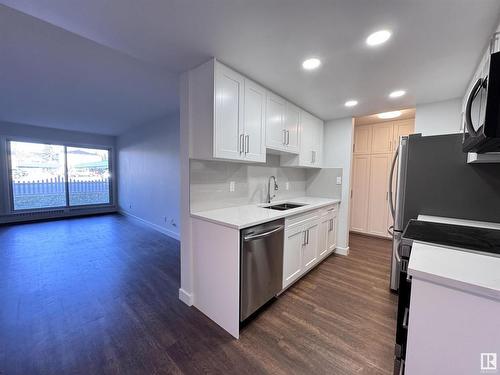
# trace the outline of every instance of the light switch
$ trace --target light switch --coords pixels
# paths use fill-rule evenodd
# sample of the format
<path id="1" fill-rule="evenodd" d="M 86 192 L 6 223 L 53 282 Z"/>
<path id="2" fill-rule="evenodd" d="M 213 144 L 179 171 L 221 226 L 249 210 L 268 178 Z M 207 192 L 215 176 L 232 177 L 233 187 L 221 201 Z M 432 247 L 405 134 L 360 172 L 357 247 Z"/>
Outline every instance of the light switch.
<path id="1" fill-rule="evenodd" d="M 229 191 L 232 192 L 236 191 L 235 190 L 235 181 L 230 181 L 229 187 Z"/>
<path id="2" fill-rule="evenodd" d="M 336 183 L 337 185 L 341 185 L 342 183 L 342 178 L 343 177 L 340 176 L 336 177 Z"/>

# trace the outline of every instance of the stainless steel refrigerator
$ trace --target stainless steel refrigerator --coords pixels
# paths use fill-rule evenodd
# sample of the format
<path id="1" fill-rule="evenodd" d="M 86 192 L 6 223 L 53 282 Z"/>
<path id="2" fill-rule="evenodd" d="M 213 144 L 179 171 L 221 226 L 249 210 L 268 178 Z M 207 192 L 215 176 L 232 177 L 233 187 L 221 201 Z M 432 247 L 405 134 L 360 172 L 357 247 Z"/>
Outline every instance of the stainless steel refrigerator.
<path id="1" fill-rule="evenodd" d="M 467 155 L 462 150 L 462 134 L 455 134 L 424 137 L 418 134 L 402 137 L 394 158 L 389 186 L 391 209 L 394 220 L 394 227 L 389 229 L 393 234 L 393 250 L 390 287 L 394 292 L 398 290 L 401 263 L 399 252 L 402 234 L 409 220 L 417 218 L 419 214 L 435 216 L 448 217 L 491 222 L 500 222 L 500 164 L 467 164 Z"/>

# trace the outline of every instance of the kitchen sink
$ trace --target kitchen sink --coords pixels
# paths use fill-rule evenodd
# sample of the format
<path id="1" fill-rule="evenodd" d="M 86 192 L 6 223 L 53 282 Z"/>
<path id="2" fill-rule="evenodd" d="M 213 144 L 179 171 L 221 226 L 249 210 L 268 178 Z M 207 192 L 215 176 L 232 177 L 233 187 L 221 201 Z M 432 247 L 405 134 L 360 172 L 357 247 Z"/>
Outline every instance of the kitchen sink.
<path id="1" fill-rule="evenodd" d="M 306 205 L 304 204 L 286 203 L 281 203 L 283 204 L 279 204 L 263 207 L 269 209 L 278 210 L 282 211 L 296 208 L 301 207 Z"/>

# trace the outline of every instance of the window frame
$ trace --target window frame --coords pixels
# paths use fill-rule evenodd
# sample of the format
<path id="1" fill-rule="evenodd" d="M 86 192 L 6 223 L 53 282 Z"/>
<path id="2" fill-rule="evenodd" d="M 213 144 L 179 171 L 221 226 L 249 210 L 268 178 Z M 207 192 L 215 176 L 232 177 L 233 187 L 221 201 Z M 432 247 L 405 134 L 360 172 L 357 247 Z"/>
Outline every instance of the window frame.
<path id="1" fill-rule="evenodd" d="M 12 214 L 44 212 L 48 211 L 61 210 L 68 212 L 78 210 L 105 208 L 111 208 L 116 206 L 115 201 L 115 185 L 114 146 L 107 146 L 68 142 L 54 141 L 37 139 L 22 137 L 9 137 L 5 139 L 5 146 L 7 169 L 7 182 L 9 194 L 9 212 Z M 12 159 L 11 148 L 11 142 L 17 142 L 32 143 L 64 147 L 64 155 L 65 163 L 64 167 L 65 185 L 65 193 L 66 205 L 63 206 L 25 209 L 15 209 L 14 202 L 13 179 Z M 105 203 L 81 205 L 77 205 L 71 206 L 69 198 L 69 189 L 67 155 L 67 147 L 82 148 L 87 148 L 108 151 L 109 187 L 109 203 Z"/>

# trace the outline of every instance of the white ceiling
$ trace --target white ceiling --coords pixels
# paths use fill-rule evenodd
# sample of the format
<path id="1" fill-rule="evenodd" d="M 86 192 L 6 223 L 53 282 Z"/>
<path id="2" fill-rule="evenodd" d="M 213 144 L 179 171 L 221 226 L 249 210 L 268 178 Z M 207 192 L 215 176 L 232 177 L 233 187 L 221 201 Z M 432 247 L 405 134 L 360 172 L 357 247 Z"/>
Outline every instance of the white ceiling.
<path id="1" fill-rule="evenodd" d="M 92 124 L 96 122 L 104 129 L 110 120 L 114 125 L 108 130 L 114 133 L 134 122 L 177 108 L 177 84 L 169 73 L 176 74 L 194 67 L 213 55 L 324 119 L 362 115 L 462 96 L 489 35 L 499 22 L 500 0 L 169 0 L 87 0 L 78 2 L 61 0 L 0 0 L 4 4 L 111 48 L 109 50 L 73 35 L 12 12 L 0 7 L 0 25 L 9 31 L 11 37 L 0 36 L 2 56 L 6 42 L 8 65 L 0 62 L 2 70 L 8 72 L 0 82 L 28 74 L 34 81 L 7 86 L 12 105 L 26 104 L 14 99 L 29 96 L 30 107 L 5 110 L 0 107 L 0 118 L 27 116 L 26 122 L 60 124 L 65 121 Z M 393 30 L 391 41 L 379 48 L 368 48 L 364 43 L 367 34 L 381 28 Z M 303 59 L 313 55 L 322 59 L 323 65 L 317 72 L 304 72 L 300 66 Z M 400 88 L 408 90 L 408 96 L 392 101 L 385 98 L 390 91 Z M 353 109 L 344 108 L 343 103 L 350 98 L 359 99 L 359 105 Z M 27 94 L 43 82 L 41 95 Z M 46 44 L 51 52 L 35 51 Z M 79 100 L 71 100 L 76 86 Z M 23 26 L 13 19 L 22 18 Z M 0 101 L 4 102 L 5 94 L 0 93 Z M 43 70 L 34 62 L 42 62 Z"/>

